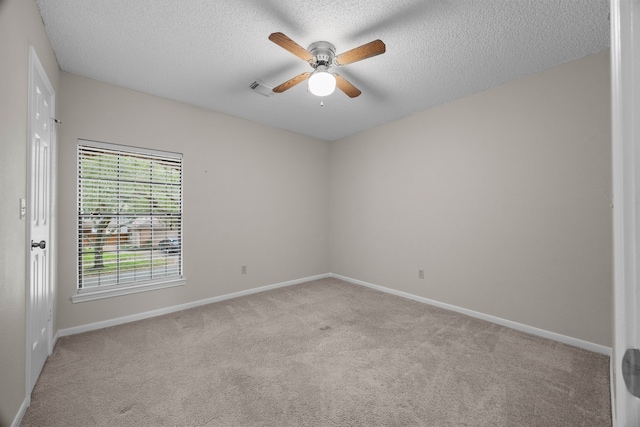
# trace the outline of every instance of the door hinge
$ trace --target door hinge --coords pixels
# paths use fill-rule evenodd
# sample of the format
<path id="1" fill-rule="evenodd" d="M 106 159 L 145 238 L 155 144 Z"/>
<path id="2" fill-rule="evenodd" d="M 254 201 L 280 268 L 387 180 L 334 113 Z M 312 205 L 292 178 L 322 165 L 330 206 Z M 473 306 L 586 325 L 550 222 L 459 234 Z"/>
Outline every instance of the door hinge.
<path id="1" fill-rule="evenodd" d="M 49 309 L 48 321 L 52 321 L 52 308 Z"/>

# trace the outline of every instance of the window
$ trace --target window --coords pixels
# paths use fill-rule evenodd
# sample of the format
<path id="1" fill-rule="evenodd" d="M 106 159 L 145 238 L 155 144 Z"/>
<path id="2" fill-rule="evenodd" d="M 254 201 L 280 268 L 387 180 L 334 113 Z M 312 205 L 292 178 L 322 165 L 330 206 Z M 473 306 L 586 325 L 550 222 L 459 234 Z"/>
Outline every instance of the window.
<path id="1" fill-rule="evenodd" d="M 79 140 L 78 145 L 78 294 L 71 299 L 76 302 L 184 284 L 182 269 L 182 154 Z"/>

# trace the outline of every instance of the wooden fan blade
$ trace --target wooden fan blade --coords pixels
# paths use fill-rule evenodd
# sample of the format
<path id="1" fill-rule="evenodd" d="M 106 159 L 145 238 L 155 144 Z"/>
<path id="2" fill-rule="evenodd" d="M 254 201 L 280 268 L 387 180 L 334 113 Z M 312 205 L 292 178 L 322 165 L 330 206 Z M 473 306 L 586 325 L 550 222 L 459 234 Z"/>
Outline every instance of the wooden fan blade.
<path id="1" fill-rule="evenodd" d="M 277 33 L 273 33 L 269 36 L 269 40 L 270 40 L 281 47 L 305 61 L 314 61 L 315 57 L 311 53 L 284 34 L 280 32 L 275 32 Z"/>
<path id="2" fill-rule="evenodd" d="M 338 55 L 336 58 L 338 65 L 345 65 L 375 56 L 384 53 L 386 50 L 386 46 L 382 41 L 378 39 Z"/>
<path id="3" fill-rule="evenodd" d="M 287 81 L 272 89 L 275 93 L 281 93 L 304 81 L 308 79 L 312 72 L 304 72 Z"/>
<path id="4" fill-rule="evenodd" d="M 341 76 L 335 73 L 336 82 L 336 86 L 348 96 L 351 98 L 355 98 L 361 94 L 361 91 Z"/>

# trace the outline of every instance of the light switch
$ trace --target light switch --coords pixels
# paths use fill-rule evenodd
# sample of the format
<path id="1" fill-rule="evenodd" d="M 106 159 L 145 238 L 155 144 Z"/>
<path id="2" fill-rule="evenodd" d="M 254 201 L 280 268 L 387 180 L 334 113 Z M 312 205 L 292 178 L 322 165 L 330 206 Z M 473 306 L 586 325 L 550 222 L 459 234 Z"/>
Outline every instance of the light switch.
<path id="1" fill-rule="evenodd" d="M 20 219 L 25 219 L 26 215 L 26 199 L 22 198 L 20 198 Z"/>

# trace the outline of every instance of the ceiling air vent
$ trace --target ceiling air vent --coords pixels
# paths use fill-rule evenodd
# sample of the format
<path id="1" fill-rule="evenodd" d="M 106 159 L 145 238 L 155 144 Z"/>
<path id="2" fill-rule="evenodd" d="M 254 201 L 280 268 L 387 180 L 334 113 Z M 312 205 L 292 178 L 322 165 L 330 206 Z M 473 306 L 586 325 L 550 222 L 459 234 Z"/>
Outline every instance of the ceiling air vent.
<path id="1" fill-rule="evenodd" d="M 260 80 L 256 79 L 250 84 L 250 88 L 257 93 L 269 97 L 273 95 L 273 90 L 272 92 L 273 87 L 265 84 Z"/>

